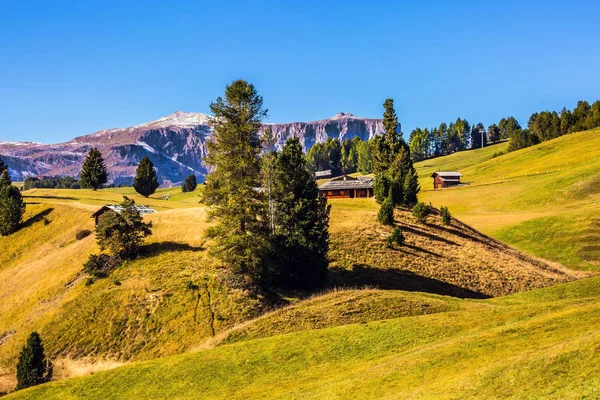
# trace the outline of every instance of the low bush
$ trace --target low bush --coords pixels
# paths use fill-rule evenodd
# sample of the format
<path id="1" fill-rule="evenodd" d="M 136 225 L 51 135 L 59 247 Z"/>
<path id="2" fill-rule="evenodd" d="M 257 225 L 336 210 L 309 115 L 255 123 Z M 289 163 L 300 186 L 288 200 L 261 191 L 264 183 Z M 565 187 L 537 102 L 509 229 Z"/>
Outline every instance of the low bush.
<path id="1" fill-rule="evenodd" d="M 402 231 L 400 227 L 396 226 L 392 232 L 387 238 L 387 246 L 392 247 L 394 243 L 400 245 L 404 244 L 405 239 Z"/>
<path id="2" fill-rule="evenodd" d="M 90 285 L 98 279 L 106 277 L 110 272 L 121 264 L 122 260 L 118 257 L 102 253 L 97 255 L 95 254 L 90 255 L 88 260 L 83 267 L 83 271 L 90 275 L 85 285 Z"/>
<path id="3" fill-rule="evenodd" d="M 413 208 L 413 216 L 416 218 L 417 222 L 422 224 L 426 223 L 427 219 L 427 218 L 431 213 L 431 207 L 423 202 L 418 202 Z"/>
<path id="4" fill-rule="evenodd" d="M 92 232 L 89 230 L 81 230 L 77 232 L 75 238 L 76 236 L 76 240 L 81 240 L 89 236 Z"/>

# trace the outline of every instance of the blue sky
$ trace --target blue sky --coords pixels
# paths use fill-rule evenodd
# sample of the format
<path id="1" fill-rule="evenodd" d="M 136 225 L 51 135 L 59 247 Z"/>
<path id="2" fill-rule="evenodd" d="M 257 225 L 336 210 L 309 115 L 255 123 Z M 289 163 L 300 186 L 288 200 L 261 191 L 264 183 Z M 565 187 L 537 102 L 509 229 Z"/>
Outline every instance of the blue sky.
<path id="1" fill-rule="evenodd" d="M 156 1 L 0 1 L 0 140 L 27 140 L 55 143 L 104 128 L 129 126 L 159 118 L 177 110 L 209 112 L 209 103 L 223 93 L 224 85 L 239 77 L 254 83 L 270 112 L 269 122 L 286 122 L 322 119 L 343 111 L 366 117 L 381 117 L 384 98 L 393 97 L 404 132 L 461 117 L 488 125 L 512 114 L 524 125 L 532 111 L 572 108 L 580 98 L 592 101 L 600 98 L 600 27 L 600 1 L 425 1 Z"/>

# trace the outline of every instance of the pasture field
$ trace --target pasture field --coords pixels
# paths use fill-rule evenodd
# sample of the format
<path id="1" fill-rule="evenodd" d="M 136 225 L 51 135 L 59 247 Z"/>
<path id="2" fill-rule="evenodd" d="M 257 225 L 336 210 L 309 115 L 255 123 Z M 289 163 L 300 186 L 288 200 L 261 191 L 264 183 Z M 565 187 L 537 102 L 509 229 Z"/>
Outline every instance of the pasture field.
<path id="1" fill-rule="evenodd" d="M 90 376 L 54 382 L 8 395 L 7 399 L 75 399 L 83 397 L 90 399 L 118 398 L 237 399 L 266 398 L 283 399 L 374 398 L 497 399 L 503 398 L 560 399 L 597 398 L 600 394 L 600 366 L 597 362 L 600 351 L 600 278 L 593 278 L 496 299 L 480 300 L 457 300 L 453 305 L 447 297 L 396 292 L 386 296 L 422 301 L 440 308 L 431 314 L 416 315 L 285 334 L 261 338 L 260 327 L 252 336 L 256 338 L 196 352 L 132 364 Z M 318 298 L 306 303 L 306 313 Z M 325 297 L 325 302 L 336 299 Z"/>
<path id="2" fill-rule="evenodd" d="M 600 265 L 600 129 L 567 135 L 526 149 L 491 157 L 506 150 L 507 142 L 482 149 L 461 152 L 447 156 L 424 161 L 417 164 L 422 189 L 420 199 L 437 207 L 448 206 L 453 215 L 482 232 L 516 247 L 530 254 L 549 260 L 556 261 L 570 268 L 585 270 L 599 270 Z M 462 181 L 469 185 L 433 191 L 431 175 L 435 170 L 449 171 L 457 170 L 463 173 Z"/>

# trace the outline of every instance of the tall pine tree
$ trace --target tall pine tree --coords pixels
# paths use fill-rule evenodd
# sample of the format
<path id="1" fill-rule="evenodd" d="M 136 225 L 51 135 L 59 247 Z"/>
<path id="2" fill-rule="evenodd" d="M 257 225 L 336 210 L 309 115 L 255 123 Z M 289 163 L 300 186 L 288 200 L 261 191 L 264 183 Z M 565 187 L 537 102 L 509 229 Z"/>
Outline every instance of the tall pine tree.
<path id="1" fill-rule="evenodd" d="M 0 236 L 6 236 L 15 232 L 18 228 L 25 212 L 26 206 L 19 189 L 15 186 L 13 186 L 8 172 L 8 168 L 4 168 L 0 176 Z"/>
<path id="2" fill-rule="evenodd" d="M 91 148 L 85 161 L 84 161 L 80 175 L 80 183 L 82 188 L 92 188 L 93 190 L 97 190 L 107 183 L 108 177 L 107 169 L 101 153 L 97 148 Z"/>
<path id="3" fill-rule="evenodd" d="M 26 344 L 23 348 L 19 356 L 17 367 L 17 390 L 23 389 L 50 381 L 52 377 L 53 368 L 51 362 L 46 359 L 44 348 L 40 335 L 36 332 L 32 332 L 28 338 Z"/>
<path id="4" fill-rule="evenodd" d="M 272 279 L 277 286 L 309 289 L 313 289 L 322 283 L 328 270 L 328 261 L 327 256 L 329 240 L 328 228 L 330 207 L 324 197 L 319 195 L 317 184 L 307 169 L 306 162 L 299 139 L 292 138 L 287 141 L 276 160 L 273 187 L 273 194 L 275 214 L 275 232 L 272 241 L 272 250 L 270 263 Z"/>
<path id="5" fill-rule="evenodd" d="M 149 196 L 155 192 L 159 185 L 153 163 L 152 163 L 148 157 L 144 157 L 140 162 L 137 168 L 136 173 L 133 184 L 134 189 L 140 194 L 145 197 Z"/>
<path id="6" fill-rule="evenodd" d="M 220 97 L 209 106 L 214 115 L 211 123 L 214 134 L 207 143 L 208 155 L 205 159 L 212 171 L 207 177 L 203 200 L 209 207 L 208 218 L 217 222 L 207 230 L 207 237 L 214 240 L 210 253 L 217 257 L 235 272 L 245 274 L 255 281 L 261 280 L 263 269 L 263 260 L 268 241 L 269 228 L 263 192 L 260 188 L 260 144 L 259 133 L 262 119 L 266 117 L 268 111 L 263 108 L 263 99 L 257 92 L 253 85 L 239 79 L 226 87 L 224 98 Z"/>

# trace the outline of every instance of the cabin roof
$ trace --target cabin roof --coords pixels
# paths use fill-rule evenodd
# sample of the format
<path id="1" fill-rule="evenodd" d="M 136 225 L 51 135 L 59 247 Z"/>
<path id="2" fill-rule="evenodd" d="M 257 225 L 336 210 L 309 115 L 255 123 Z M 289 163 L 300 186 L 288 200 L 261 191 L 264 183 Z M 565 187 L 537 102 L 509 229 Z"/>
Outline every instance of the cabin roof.
<path id="1" fill-rule="evenodd" d="M 373 178 L 367 176 L 353 177 L 345 175 L 338 177 L 334 178 L 322 184 L 319 188 L 319 190 L 334 190 L 357 189 L 364 189 L 373 188 Z"/>
<path id="2" fill-rule="evenodd" d="M 113 211 L 117 213 L 121 213 L 123 211 L 123 207 L 120 205 L 109 204 L 104 206 L 103 206 L 91 215 L 91 217 L 96 217 L 104 213 L 109 211 Z M 156 213 L 156 211 L 148 206 L 140 205 L 133 205 L 141 215 L 148 214 Z"/>
<path id="3" fill-rule="evenodd" d="M 443 179 L 457 179 L 461 177 L 463 175 L 459 172 L 455 171 L 436 171 L 430 176 L 434 178 L 438 176 Z"/>
<path id="4" fill-rule="evenodd" d="M 332 171 L 330 168 L 329 170 L 317 171 L 315 172 L 314 176 L 318 178 L 320 177 L 321 178 L 328 177 L 332 175 Z"/>

